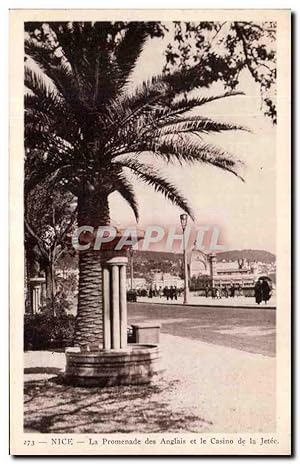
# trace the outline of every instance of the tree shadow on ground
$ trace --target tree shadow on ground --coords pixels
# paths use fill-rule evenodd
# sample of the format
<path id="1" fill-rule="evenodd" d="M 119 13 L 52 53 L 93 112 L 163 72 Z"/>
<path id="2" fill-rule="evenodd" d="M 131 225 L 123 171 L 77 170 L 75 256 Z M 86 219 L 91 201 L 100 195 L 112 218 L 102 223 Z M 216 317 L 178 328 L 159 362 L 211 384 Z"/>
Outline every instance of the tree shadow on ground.
<path id="1" fill-rule="evenodd" d="M 63 369 L 55 367 L 44 367 L 38 366 L 40 367 L 32 367 L 24 368 L 24 374 L 53 374 L 57 375 L 63 372 Z"/>
<path id="2" fill-rule="evenodd" d="M 181 410 L 171 405 L 170 400 L 174 395 L 174 391 L 178 382 L 161 382 L 152 385 L 126 386 L 103 388 L 88 388 L 67 386 L 62 383 L 60 378 L 26 382 L 24 390 L 24 431 L 47 433 L 60 433 L 139 432 L 151 432 L 202 431 L 213 424 L 209 421 L 195 415 L 190 411 Z"/>

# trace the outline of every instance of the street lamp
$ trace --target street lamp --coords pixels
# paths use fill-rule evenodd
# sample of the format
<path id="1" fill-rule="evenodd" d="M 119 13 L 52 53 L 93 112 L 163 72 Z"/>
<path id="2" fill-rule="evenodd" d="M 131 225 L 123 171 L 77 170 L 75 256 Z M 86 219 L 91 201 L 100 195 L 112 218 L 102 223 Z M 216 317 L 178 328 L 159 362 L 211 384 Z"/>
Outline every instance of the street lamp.
<path id="1" fill-rule="evenodd" d="M 183 249 L 184 269 L 184 296 L 183 303 L 186 304 L 188 303 L 189 288 L 188 285 L 188 273 L 187 256 L 186 251 L 185 234 L 185 230 L 187 225 L 187 221 L 188 217 L 187 214 L 181 214 L 180 216 L 180 220 L 183 232 Z"/>
<path id="2" fill-rule="evenodd" d="M 131 292 L 133 289 L 133 259 L 134 251 L 132 246 L 129 250 L 131 260 L 130 258 L 130 271 L 131 287 Z"/>

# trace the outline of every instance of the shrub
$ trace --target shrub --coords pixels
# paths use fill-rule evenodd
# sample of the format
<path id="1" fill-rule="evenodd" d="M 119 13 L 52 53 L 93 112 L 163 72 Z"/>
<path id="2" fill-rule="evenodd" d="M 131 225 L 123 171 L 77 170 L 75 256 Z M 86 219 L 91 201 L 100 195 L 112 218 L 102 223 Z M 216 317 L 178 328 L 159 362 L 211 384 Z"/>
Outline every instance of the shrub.
<path id="1" fill-rule="evenodd" d="M 72 315 L 66 315 L 64 314 L 56 316 L 50 315 L 48 311 L 44 311 L 34 315 L 25 314 L 24 321 L 24 350 L 36 350 L 56 348 L 64 348 L 73 344 L 74 329 L 75 325 L 75 317 Z"/>

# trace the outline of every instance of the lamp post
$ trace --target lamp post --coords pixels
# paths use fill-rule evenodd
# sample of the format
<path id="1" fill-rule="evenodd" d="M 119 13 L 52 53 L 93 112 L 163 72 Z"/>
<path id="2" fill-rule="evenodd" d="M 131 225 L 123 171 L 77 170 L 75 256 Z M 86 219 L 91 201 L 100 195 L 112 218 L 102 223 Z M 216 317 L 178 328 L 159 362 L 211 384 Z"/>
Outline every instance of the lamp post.
<path id="1" fill-rule="evenodd" d="M 186 251 L 185 234 L 185 230 L 187 225 L 187 221 L 188 217 L 187 214 L 181 214 L 180 216 L 180 220 L 183 232 L 183 249 L 184 269 L 184 296 L 183 303 L 186 304 L 188 303 L 189 290 L 188 283 L 188 273 L 187 256 Z"/>
<path id="2" fill-rule="evenodd" d="M 132 246 L 129 250 L 130 256 L 130 278 L 131 282 L 130 287 L 131 285 L 131 290 L 133 290 L 133 259 L 134 251 Z"/>

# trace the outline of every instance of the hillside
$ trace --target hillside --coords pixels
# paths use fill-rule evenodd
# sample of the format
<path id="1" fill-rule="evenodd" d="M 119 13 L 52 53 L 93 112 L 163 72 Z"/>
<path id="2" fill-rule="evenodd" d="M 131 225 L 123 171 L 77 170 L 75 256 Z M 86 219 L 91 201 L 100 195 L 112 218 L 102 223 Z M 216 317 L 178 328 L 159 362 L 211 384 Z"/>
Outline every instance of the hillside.
<path id="1" fill-rule="evenodd" d="M 258 261 L 256 262 L 261 262 L 266 264 L 270 264 L 276 262 L 276 257 L 273 253 L 263 250 L 242 249 L 244 250 L 232 250 L 224 252 L 217 253 L 217 257 L 218 261 L 226 260 L 227 261 L 235 261 L 244 258 L 251 262 Z"/>
<path id="2" fill-rule="evenodd" d="M 234 261 L 240 259 L 245 258 L 251 262 L 257 261 L 262 262 L 268 264 L 272 263 L 276 261 L 276 257 L 273 253 L 263 250 L 241 249 L 243 250 L 233 250 L 222 252 L 217 253 L 217 257 L 218 261 L 226 260 L 227 261 Z M 143 260 L 155 261 L 153 262 L 164 260 L 172 260 L 176 261 L 181 259 L 182 255 L 179 253 L 166 252 L 154 251 L 136 251 L 135 254 L 137 260 L 141 259 Z"/>
<path id="3" fill-rule="evenodd" d="M 134 252 L 135 271 L 144 273 L 156 268 L 160 269 L 164 272 L 180 273 L 182 264 L 182 254 L 178 253 L 155 251 L 142 251 L 138 250 Z M 218 261 L 226 260 L 227 261 L 234 261 L 243 258 L 245 258 L 251 262 L 257 261 L 267 264 L 274 263 L 276 259 L 275 255 L 265 250 L 258 250 L 245 249 L 241 250 L 234 250 L 216 253 Z M 78 264 L 76 256 L 66 255 L 60 259 L 58 267 L 77 268 Z"/>

